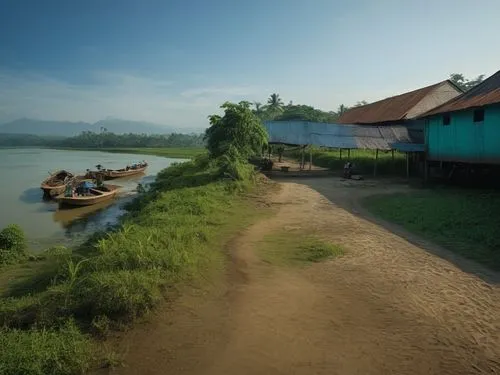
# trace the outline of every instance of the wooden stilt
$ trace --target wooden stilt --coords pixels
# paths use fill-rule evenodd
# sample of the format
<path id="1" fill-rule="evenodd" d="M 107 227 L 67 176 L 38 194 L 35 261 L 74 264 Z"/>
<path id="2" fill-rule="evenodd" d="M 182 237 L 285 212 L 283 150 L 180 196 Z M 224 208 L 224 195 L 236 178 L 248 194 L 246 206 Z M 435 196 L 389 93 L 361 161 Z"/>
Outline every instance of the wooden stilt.
<path id="1" fill-rule="evenodd" d="M 406 174 L 408 181 L 410 177 L 410 156 L 408 152 L 406 152 Z"/>
<path id="2" fill-rule="evenodd" d="M 350 159 L 350 149 L 347 149 L 348 155 L 347 156 L 349 161 Z"/>
<path id="3" fill-rule="evenodd" d="M 380 150 L 376 149 L 375 157 L 374 170 L 374 176 L 378 175 L 377 174 L 377 169 L 378 155 L 378 151 Z"/>
<path id="4" fill-rule="evenodd" d="M 305 147 L 306 146 L 302 147 L 302 154 L 301 161 L 300 170 L 303 170 L 304 168 L 305 162 L 304 158 L 305 160 Z"/>
<path id="5" fill-rule="evenodd" d="M 392 156 L 392 161 L 394 161 L 395 157 L 394 149 L 391 150 Z"/>
<path id="6" fill-rule="evenodd" d="M 342 148 L 338 149 L 340 150 L 340 160 L 342 160 Z"/>
<path id="7" fill-rule="evenodd" d="M 311 146 L 309 150 L 310 151 L 310 155 L 309 155 L 310 157 L 309 160 L 310 158 L 309 163 L 309 171 L 313 170 L 312 169 L 312 148 Z"/>

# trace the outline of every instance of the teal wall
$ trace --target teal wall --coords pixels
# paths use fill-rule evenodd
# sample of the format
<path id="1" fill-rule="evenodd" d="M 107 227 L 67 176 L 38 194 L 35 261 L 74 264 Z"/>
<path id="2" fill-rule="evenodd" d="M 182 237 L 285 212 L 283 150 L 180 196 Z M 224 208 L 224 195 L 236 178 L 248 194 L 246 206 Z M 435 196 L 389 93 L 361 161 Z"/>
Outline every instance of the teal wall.
<path id="1" fill-rule="evenodd" d="M 454 112 L 450 112 L 451 120 L 450 125 L 443 125 L 443 116 L 440 115 L 429 118 L 428 122 L 425 127 L 426 146 L 427 156 L 428 160 L 473 162 L 480 163 L 491 163 L 500 164 L 500 106 L 494 106 L 484 107 L 484 121 L 480 123 L 473 123 L 473 110 L 469 110 Z"/>

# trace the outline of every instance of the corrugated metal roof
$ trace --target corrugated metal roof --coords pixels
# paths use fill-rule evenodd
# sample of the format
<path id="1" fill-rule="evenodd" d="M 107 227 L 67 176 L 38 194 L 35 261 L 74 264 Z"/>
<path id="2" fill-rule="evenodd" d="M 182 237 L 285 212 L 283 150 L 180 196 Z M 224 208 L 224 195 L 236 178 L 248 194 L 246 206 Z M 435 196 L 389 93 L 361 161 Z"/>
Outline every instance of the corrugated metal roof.
<path id="1" fill-rule="evenodd" d="M 377 126 L 361 125 L 346 125 L 297 121 L 266 121 L 264 124 L 269 134 L 269 142 L 293 145 L 313 145 L 321 147 L 358 149 L 376 149 L 383 150 L 400 149 L 395 145 L 402 144 L 419 144 L 423 143 L 423 126 L 419 123 L 410 126 L 398 125 Z"/>
<path id="2" fill-rule="evenodd" d="M 450 81 L 446 80 L 430 86 L 399 95 L 388 98 L 362 106 L 353 108 L 345 112 L 339 119 L 339 123 L 344 124 L 365 124 L 387 122 L 398 121 L 406 119 L 406 114 L 423 99 L 441 85 L 446 84 L 450 84 L 460 92 L 462 91 Z"/>
<path id="3" fill-rule="evenodd" d="M 463 94 L 428 112 L 420 117 L 426 117 L 430 115 L 467 109 L 467 108 L 478 107 L 493 104 L 500 103 L 500 71 L 499 71 L 478 85 Z"/>

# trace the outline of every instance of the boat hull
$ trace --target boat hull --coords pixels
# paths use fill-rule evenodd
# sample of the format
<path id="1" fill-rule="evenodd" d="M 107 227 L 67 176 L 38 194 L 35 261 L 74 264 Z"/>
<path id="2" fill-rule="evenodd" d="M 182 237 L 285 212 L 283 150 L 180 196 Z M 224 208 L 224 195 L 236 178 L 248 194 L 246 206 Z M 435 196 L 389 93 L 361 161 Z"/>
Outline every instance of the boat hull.
<path id="1" fill-rule="evenodd" d="M 101 192 L 101 195 L 83 196 L 79 196 L 67 197 L 62 194 L 58 196 L 56 200 L 57 200 L 60 206 L 73 207 L 91 206 L 99 203 L 114 199 L 117 194 L 119 190 L 119 187 L 114 185 L 104 185 L 112 191 L 106 192 Z"/>
<path id="2" fill-rule="evenodd" d="M 124 171 L 118 170 L 109 170 L 93 171 L 89 171 L 86 175 L 92 178 L 97 178 L 97 174 L 103 176 L 104 180 L 111 180 L 119 178 L 127 177 L 144 173 L 147 168 L 147 166 L 135 169 L 123 170 Z"/>

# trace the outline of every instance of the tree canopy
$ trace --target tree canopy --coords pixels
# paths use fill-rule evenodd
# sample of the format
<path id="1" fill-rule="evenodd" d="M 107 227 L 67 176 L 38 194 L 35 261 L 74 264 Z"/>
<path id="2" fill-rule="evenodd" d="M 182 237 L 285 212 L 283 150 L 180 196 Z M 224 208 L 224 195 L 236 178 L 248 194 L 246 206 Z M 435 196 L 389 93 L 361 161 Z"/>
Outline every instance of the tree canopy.
<path id="1" fill-rule="evenodd" d="M 210 126 L 206 131 L 204 140 L 205 139 L 209 153 L 212 158 L 217 158 L 224 155 L 232 155 L 236 153 L 243 158 L 247 158 L 261 152 L 268 139 L 268 134 L 261 121 L 250 108 L 250 103 L 244 101 L 237 104 L 228 102 L 224 103 L 221 107 L 224 111 L 224 116 L 214 115 L 209 116 Z"/>
<path id="2" fill-rule="evenodd" d="M 463 91 L 467 91 L 479 84 L 484 80 L 485 75 L 483 74 L 482 74 L 471 80 L 466 78 L 463 74 L 457 73 L 453 73 L 452 75 L 451 73 L 449 79 L 456 85 L 462 89 Z"/>

